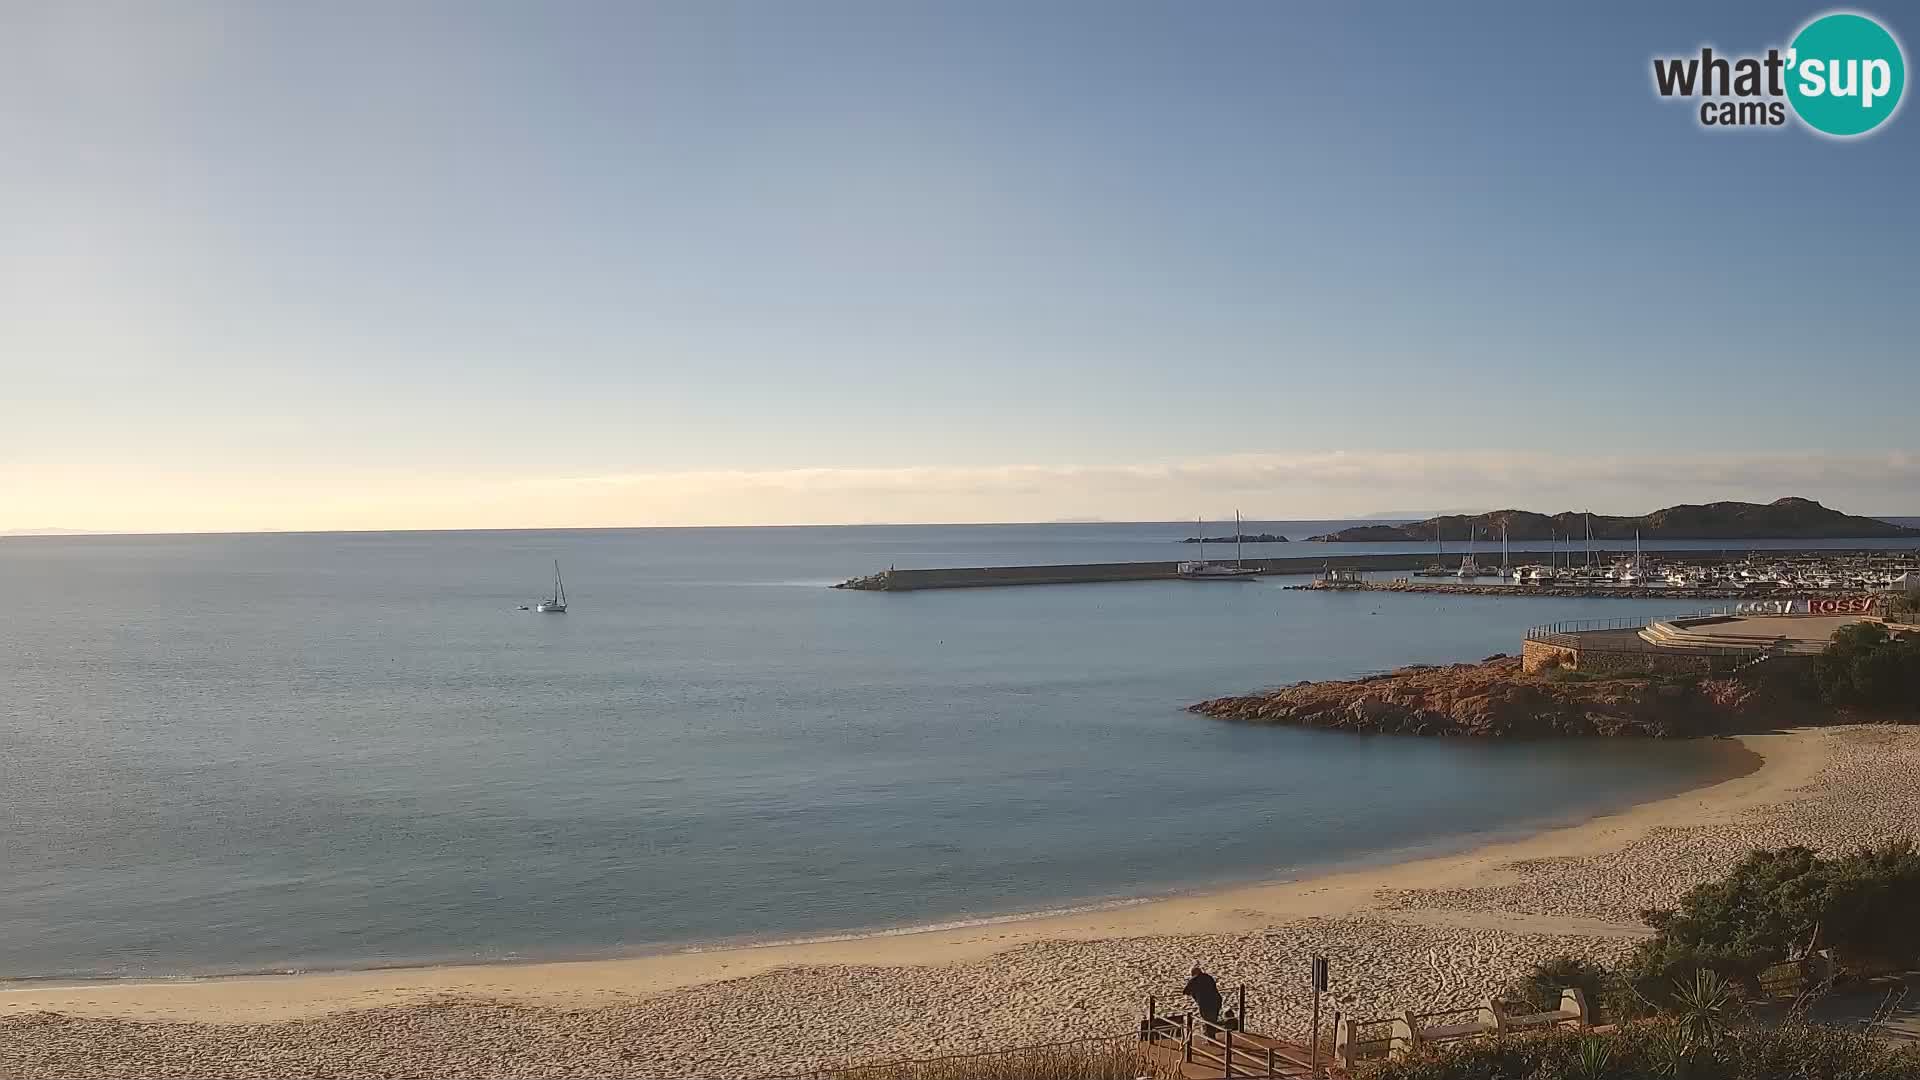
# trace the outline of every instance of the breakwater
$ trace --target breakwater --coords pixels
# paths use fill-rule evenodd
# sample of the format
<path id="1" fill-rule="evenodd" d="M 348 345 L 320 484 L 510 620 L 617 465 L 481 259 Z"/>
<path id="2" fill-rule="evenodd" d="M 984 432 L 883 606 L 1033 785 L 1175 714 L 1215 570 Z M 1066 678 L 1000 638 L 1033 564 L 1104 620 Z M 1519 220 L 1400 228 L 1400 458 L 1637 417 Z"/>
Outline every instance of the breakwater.
<path id="1" fill-rule="evenodd" d="M 935 589 L 1155 580 L 1174 579 L 1179 561 L 1032 565 L 917 569 L 888 569 L 842 582 L 832 587 L 866 591 L 909 591 Z M 1313 574 L 1327 569 L 1369 571 L 1416 570 L 1426 568 L 1441 558 L 1460 559 L 1460 551 L 1441 556 L 1431 551 L 1387 554 L 1336 554 L 1243 560 L 1242 564 L 1276 576 Z M 1719 551 L 1682 550 L 1645 552 L 1643 557 L 1655 560 L 1683 560 L 1695 564 L 1718 564 L 1743 560 L 1749 553 L 1743 549 Z M 1563 550 L 1513 550 L 1507 555 L 1512 564 L 1540 563 L 1566 558 Z M 1827 551 L 1766 551 L 1767 558 L 1789 558 L 1806 554 L 1833 554 Z M 1607 590 L 1603 595 L 1624 595 L 1634 590 Z M 1655 589 L 1643 595 L 1683 595 Z M 1588 595 L 1584 591 L 1556 595 Z"/>

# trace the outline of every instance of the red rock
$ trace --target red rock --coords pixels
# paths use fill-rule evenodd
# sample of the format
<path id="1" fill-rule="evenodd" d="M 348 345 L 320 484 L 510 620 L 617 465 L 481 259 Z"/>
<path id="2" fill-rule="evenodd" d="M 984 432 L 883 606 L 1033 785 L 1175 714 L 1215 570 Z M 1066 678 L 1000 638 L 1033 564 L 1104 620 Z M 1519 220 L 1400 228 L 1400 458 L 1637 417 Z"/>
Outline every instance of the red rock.
<path id="1" fill-rule="evenodd" d="M 1255 695 L 1217 698 L 1190 706 L 1191 711 L 1226 720 L 1381 733 L 1488 736 L 1635 735 L 1658 737 L 1696 736 L 1748 729 L 1765 722 L 1771 699 L 1753 686 L 1731 679 L 1704 679 L 1693 682 L 1633 677 L 1582 678 L 1561 673 L 1525 675 L 1518 658 L 1498 658 L 1479 663 L 1438 667 L 1419 665 L 1354 680 L 1305 682 Z"/>

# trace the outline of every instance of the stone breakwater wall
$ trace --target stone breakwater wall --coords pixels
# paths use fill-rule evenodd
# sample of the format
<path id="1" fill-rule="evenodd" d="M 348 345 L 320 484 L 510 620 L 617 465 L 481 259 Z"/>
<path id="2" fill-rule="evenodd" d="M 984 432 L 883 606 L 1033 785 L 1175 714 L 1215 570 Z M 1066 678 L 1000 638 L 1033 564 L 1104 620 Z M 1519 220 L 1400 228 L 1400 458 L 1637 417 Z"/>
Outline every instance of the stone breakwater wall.
<path id="1" fill-rule="evenodd" d="M 1180 560 L 1085 564 L 1058 564 L 922 569 L 891 569 L 847 580 L 833 587 L 869 591 L 907 591 L 931 589 L 1174 579 Z M 1425 555 L 1350 555 L 1328 557 L 1244 558 L 1241 564 L 1272 575 L 1305 575 L 1319 572 L 1324 568 L 1372 570 L 1408 570 L 1426 566 L 1433 558 Z"/>
<path id="2" fill-rule="evenodd" d="M 1173 579 L 1179 560 L 1168 561 L 912 569 L 889 569 L 853 578 L 832 587 L 865 591 L 908 591 L 932 589 Z M 1327 569 L 1379 572 L 1424 569 L 1443 557 L 1433 552 L 1381 554 L 1330 554 L 1244 559 L 1242 564 L 1275 576 L 1315 574 Z M 1411 582 L 1404 591 L 1450 591 L 1484 589 L 1496 595 L 1639 595 L 1712 597 L 1749 595 L 1736 590 L 1652 590 L 1616 589 L 1571 593 L 1554 591 L 1559 587 L 1511 587 L 1463 584 L 1423 586 Z M 1719 551 L 1647 551 L 1646 558 L 1703 564 L 1736 561 L 1746 556 L 1745 550 Z M 1508 560 L 1516 565 L 1543 562 L 1555 557 L 1551 551 L 1512 550 Z M 1766 554 L 1783 558 L 1817 552 L 1781 551 Z M 1462 553 L 1455 550 L 1443 558 L 1458 560 Z M 1215 562 L 1225 562 L 1218 552 L 1209 552 Z M 1365 585 L 1384 587 L 1398 583 L 1380 582 Z M 1189 550 L 1183 553 L 1189 559 L 1199 553 Z"/>

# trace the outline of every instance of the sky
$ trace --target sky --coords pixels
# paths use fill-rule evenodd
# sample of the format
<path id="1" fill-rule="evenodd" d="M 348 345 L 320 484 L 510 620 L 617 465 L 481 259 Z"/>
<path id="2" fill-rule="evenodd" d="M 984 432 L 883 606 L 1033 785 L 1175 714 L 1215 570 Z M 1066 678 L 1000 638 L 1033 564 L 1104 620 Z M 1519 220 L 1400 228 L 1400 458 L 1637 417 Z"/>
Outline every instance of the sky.
<path id="1" fill-rule="evenodd" d="M 1909 106 L 1869 138 L 1837 142 L 1801 128 L 1713 132 L 1652 90 L 1652 56 L 1782 47 L 1821 5 L 963 2 L 189 3 L 0 0 L 0 527 L 180 531 L 1222 518 L 1299 519 L 1460 506 L 1641 512 L 1674 502 L 1806 495 L 1858 514 L 1920 514 L 1920 368 L 1915 365 L 1920 119 Z M 1920 13 L 1893 5 L 1875 13 L 1897 34 L 1920 35 Z"/>

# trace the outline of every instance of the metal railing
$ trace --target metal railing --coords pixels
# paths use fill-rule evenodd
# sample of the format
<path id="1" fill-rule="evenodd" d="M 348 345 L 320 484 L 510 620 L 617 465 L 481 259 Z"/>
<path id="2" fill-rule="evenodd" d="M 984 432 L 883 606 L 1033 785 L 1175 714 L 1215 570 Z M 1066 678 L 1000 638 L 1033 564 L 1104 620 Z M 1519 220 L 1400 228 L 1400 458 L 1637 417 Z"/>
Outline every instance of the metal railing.
<path id="1" fill-rule="evenodd" d="M 1658 617 L 1638 616 L 1634 617 L 1603 619 L 1566 620 L 1528 628 L 1526 635 L 1529 639 L 1542 640 L 1534 635 L 1558 635 L 1593 631 L 1644 628 Z"/>

